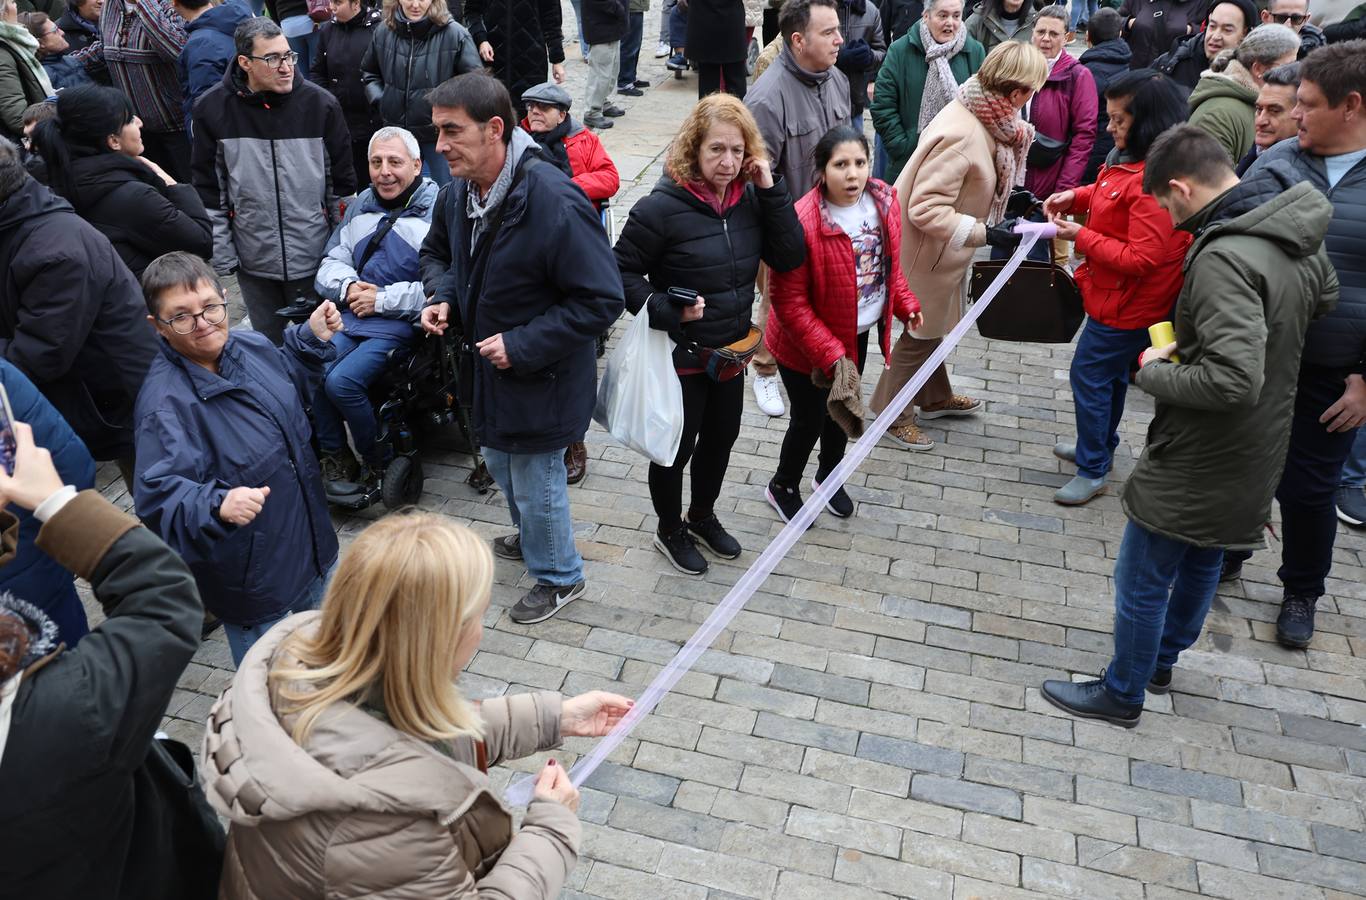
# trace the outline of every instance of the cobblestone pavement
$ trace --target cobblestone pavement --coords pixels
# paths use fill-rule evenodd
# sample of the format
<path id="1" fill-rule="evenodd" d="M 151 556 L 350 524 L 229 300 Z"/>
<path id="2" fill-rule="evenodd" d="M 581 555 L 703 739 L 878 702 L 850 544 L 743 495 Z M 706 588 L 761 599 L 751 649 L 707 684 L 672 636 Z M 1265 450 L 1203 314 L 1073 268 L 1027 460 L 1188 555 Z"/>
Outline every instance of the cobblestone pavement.
<path id="1" fill-rule="evenodd" d="M 1366 535 L 1342 528 L 1314 642 L 1306 652 L 1281 649 L 1274 641 L 1276 550 L 1256 554 L 1242 581 L 1222 586 L 1199 644 L 1181 660 L 1170 696 L 1150 698 L 1141 724 L 1133 732 L 1061 716 L 1037 692 L 1043 678 L 1093 675 L 1107 663 L 1112 615 L 1111 571 L 1124 521 L 1116 495 L 1142 444 L 1152 402 L 1134 391 L 1109 492 L 1085 508 L 1064 510 L 1050 496 L 1070 475 L 1050 453 L 1054 441 L 1072 434 L 1067 347 L 990 343 L 974 337 L 952 356 L 956 384 L 987 401 L 985 414 L 929 428 L 939 446 L 927 454 L 880 446 L 850 481 L 858 514 L 843 522 L 825 514 L 709 651 L 583 790 L 584 848 L 566 898 L 956 898 L 1335 898 L 1366 895 Z M 476 698 L 532 689 L 641 691 L 781 526 L 762 497 L 788 420 L 765 417 L 749 397 L 719 512 L 747 548 L 738 561 L 717 562 L 703 578 L 679 577 L 653 549 L 645 463 L 595 429 L 589 435 L 590 475 L 569 493 L 591 592 L 552 620 L 531 628 L 511 624 L 505 610 L 529 585 L 523 570 L 500 559 L 483 647 L 460 682 Z M 694 96 L 695 81 L 674 82 L 651 56 L 658 11 L 649 12 L 642 70 L 657 84 L 604 138 L 631 180 L 620 210 L 647 191 L 659 173 L 658 154 Z M 433 447 L 422 504 L 492 537 L 509 531 L 503 498 L 466 488 L 467 458 Z M 195 745 L 210 704 L 233 674 L 221 633 L 204 644 L 173 698 L 167 730 Z M 544 763 L 538 756 L 493 773 L 497 786 Z M 378 514 L 337 517 L 344 543 Z M 556 757 L 568 765 L 591 744 L 575 738 Z M 106 493 L 127 502 L 115 472 L 100 472 Z M 583 67 L 569 44 L 571 82 L 577 98 Z M 867 368 L 869 389 L 881 367 L 875 357 Z"/>

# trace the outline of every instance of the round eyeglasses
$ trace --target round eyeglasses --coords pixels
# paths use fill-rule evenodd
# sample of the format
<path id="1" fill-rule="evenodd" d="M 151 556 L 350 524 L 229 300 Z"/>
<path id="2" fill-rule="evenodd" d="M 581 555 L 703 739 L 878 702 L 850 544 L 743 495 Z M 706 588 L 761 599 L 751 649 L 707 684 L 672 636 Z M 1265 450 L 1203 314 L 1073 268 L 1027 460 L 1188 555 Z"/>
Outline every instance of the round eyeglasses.
<path id="1" fill-rule="evenodd" d="M 215 326 L 223 323 L 227 316 L 227 303 L 216 303 L 206 305 L 200 313 L 182 313 L 167 320 L 158 318 L 157 321 L 170 327 L 176 334 L 185 335 L 193 333 L 198 326 L 198 321 L 201 317 L 206 325 Z"/>

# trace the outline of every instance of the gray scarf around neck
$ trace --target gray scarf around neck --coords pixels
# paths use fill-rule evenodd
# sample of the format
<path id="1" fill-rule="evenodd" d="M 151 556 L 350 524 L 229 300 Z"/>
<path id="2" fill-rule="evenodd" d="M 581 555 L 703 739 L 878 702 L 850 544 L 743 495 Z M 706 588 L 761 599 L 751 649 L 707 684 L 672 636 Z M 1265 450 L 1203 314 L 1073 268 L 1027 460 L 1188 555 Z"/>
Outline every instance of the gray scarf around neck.
<path id="1" fill-rule="evenodd" d="M 516 167 L 524 153 L 536 146 L 534 140 L 520 128 L 514 128 L 502 168 L 491 186 L 486 198 L 480 199 L 477 185 L 468 181 L 466 196 L 466 213 L 471 221 L 471 248 L 475 245 L 487 222 L 489 215 L 500 207 L 509 192 Z"/>
<path id="2" fill-rule="evenodd" d="M 924 47 L 928 66 L 918 115 L 917 132 L 923 132 L 936 115 L 956 97 L 958 85 L 950 66 L 950 59 L 964 49 L 967 36 L 966 27 L 960 26 L 952 42 L 938 43 L 932 35 L 927 22 L 922 18 L 918 25 L 920 38 Z"/>

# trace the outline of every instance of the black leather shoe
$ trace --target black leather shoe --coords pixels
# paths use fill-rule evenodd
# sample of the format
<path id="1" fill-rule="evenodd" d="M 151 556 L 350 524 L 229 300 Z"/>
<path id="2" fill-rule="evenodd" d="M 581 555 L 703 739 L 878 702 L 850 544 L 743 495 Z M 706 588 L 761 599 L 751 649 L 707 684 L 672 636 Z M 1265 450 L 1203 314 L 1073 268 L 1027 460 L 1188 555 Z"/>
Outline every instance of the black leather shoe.
<path id="1" fill-rule="evenodd" d="M 1155 669 L 1155 671 L 1147 686 L 1147 692 L 1160 695 L 1169 693 L 1171 688 L 1172 676 L 1172 669 Z"/>
<path id="2" fill-rule="evenodd" d="M 1306 648 L 1311 641 L 1314 633 L 1314 620 L 1318 596 L 1306 594 L 1286 594 L 1283 600 L 1282 608 L 1277 620 L 1277 640 L 1283 646 L 1294 649 Z"/>
<path id="3" fill-rule="evenodd" d="M 1097 719 L 1126 728 L 1133 728 L 1138 724 L 1142 711 L 1142 706 L 1132 706 L 1115 701 L 1108 693 L 1102 680 L 1097 680 L 1079 683 L 1057 680 L 1046 680 L 1042 686 L 1042 694 L 1051 704 L 1073 715 L 1084 718 Z"/>
<path id="4" fill-rule="evenodd" d="M 1227 582 L 1239 579 L 1241 575 L 1244 561 L 1240 558 L 1226 553 L 1221 566 L 1220 582 Z"/>
<path id="5" fill-rule="evenodd" d="M 620 95 L 638 97 L 645 95 L 643 90 L 632 85 L 627 86 L 619 87 L 615 91 Z"/>

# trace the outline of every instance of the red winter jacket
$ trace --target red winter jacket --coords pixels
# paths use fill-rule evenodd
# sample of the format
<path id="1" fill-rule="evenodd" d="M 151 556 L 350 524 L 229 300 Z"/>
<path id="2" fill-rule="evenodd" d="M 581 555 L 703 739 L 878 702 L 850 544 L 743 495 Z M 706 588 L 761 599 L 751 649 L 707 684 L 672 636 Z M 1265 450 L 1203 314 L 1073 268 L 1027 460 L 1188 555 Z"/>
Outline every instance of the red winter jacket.
<path id="1" fill-rule="evenodd" d="M 571 180 L 579 186 L 593 203 L 595 208 L 601 208 L 602 201 L 611 199 L 619 189 L 620 183 L 619 173 L 596 134 L 576 122 L 577 129 L 564 137 L 563 142 L 573 175 Z M 530 131 L 529 122 L 524 118 L 521 123 L 523 130 Z"/>
<path id="2" fill-rule="evenodd" d="M 1077 188 L 1070 214 L 1089 214 L 1085 226 L 1080 230 L 1075 244 L 1086 259 L 1074 275 L 1088 316 L 1104 325 L 1121 329 L 1139 329 L 1169 318 L 1184 281 L 1183 261 L 1193 235 L 1175 229 L 1169 215 L 1142 191 L 1144 161 L 1103 165 L 1094 184 Z"/>
<path id="3" fill-rule="evenodd" d="M 780 364 L 797 371 L 829 370 L 841 356 L 856 359 L 858 312 L 855 263 L 850 237 L 829 217 L 819 184 L 797 202 L 795 210 L 804 232 L 807 251 L 803 264 L 787 272 L 770 272 L 771 311 L 765 338 L 766 345 Z M 876 205 L 883 224 L 883 260 L 888 299 L 882 314 L 882 354 L 889 358 L 893 316 L 904 322 L 921 308 L 905 279 L 900 266 L 901 212 L 893 187 L 871 177 L 866 188 Z"/>

